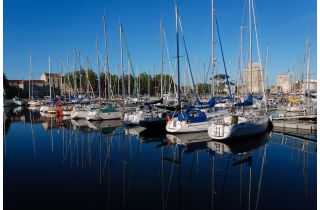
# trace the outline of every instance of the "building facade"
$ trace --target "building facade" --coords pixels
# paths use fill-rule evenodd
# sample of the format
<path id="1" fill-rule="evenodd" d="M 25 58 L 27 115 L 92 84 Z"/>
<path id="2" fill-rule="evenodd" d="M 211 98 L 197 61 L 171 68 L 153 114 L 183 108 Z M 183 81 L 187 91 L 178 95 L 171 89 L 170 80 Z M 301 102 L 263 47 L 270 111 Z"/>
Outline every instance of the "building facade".
<path id="1" fill-rule="evenodd" d="M 243 84 L 242 86 L 244 94 L 251 93 L 251 92 L 256 95 L 261 95 L 262 93 L 262 71 L 260 68 L 258 63 L 252 63 L 252 72 L 250 68 L 250 62 L 245 70 L 244 69 L 243 76 Z"/>
<path id="2" fill-rule="evenodd" d="M 286 94 L 294 92 L 293 91 L 293 81 L 292 83 L 293 78 L 292 75 L 287 73 L 287 74 L 278 75 L 277 78 L 278 93 L 282 93 Z"/>
<path id="3" fill-rule="evenodd" d="M 51 85 L 51 96 L 54 97 L 57 95 L 61 95 L 61 91 L 63 87 L 63 79 L 60 74 L 52 73 L 51 73 L 49 77 L 49 74 L 45 72 L 41 74 L 40 80 L 30 80 L 30 86 L 29 84 L 29 80 L 8 80 L 9 85 L 17 91 L 19 96 L 24 97 L 29 97 L 29 88 L 30 90 L 30 97 L 38 98 L 42 98 L 45 96 L 49 96 L 50 94 L 50 86 L 49 79 L 50 77 Z"/>

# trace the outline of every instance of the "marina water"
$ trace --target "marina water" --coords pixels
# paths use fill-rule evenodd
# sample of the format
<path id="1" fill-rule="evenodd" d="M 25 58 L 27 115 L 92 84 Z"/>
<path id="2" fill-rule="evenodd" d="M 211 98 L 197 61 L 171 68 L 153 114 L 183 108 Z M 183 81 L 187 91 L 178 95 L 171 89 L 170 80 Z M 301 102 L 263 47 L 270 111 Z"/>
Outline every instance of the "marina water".
<path id="1" fill-rule="evenodd" d="M 204 134 L 191 134 L 171 136 L 164 133 L 146 132 L 141 128 L 137 127 L 126 128 L 117 122 L 92 122 L 42 117 L 39 112 L 33 112 L 27 109 L 17 111 L 9 110 L 4 115 L 4 209 L 11 209 L 316 209 L 316 134 L 299 138 L 270 131 L 262 135 L 244 139 L 236 139 L 232 142 L 216 142 L 200 136 Z"/>

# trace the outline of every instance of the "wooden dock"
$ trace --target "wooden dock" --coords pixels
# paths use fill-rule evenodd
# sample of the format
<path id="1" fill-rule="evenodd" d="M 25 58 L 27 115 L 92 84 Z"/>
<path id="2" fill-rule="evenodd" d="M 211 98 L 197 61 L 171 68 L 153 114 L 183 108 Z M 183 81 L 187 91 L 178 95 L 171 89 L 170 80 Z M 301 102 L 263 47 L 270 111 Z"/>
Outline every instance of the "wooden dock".
<path id="1" fill-rule="evenodd" d="M 313 120 L 317 119 L 317 115 L 299 115 L 297 116 L 285 116 L 279 117 L 275 117 L 272 119 L 277 121 L 278 120 Z"/>
<path id="2" fill-rule="evenodd" d="M 290 121 L 273 121 L 273 124 L 274 128 L 281 128 L 283 130 L 289 129 L 290 130 L 307 130 L 313 132 L 313 131 L 317 131 L 317 123 L 313 122 L 308 122 Z"/>

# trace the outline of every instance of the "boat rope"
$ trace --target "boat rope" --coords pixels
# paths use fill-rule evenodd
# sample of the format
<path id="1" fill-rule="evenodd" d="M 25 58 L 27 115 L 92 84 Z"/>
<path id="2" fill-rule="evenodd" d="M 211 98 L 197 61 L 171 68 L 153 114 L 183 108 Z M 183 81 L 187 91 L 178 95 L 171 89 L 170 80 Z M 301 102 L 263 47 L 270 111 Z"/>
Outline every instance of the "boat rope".
<path id="1" fill-rule="evenodd" d="M 221 40 L 219 29 L 218 25 L 217 16 L 218 15 L 215 15 L 215 19 L 217 30 L 219 41 L 221 51 L 224 67 L 225 73 L 226 75 L 226 79 L 229 93 L 231 101 L 233 100 L 233 98 L 231 92 L 230 85 L 227 72 L 225 61 L 223 50 Z"/>
<path id="2" fill-rule="evenodd" d="M 183 31 L 182 26 L 180 15 L 179 16 L 179 24 L 183 40 L 185 50 L 186 54 L 187 60 L 188 65 L 190 74 L 191 76 L 193 88 L 196 99 L 198 100 L 198 95 L 197 97 L 196 89 L 193 76 L 191 67 L 190 62 L 190 61 L 187 49 L 185 38 Z"/>
<path id="3" fill-rule="evenodd" d="M 133 93 L 136 92 L 136 96 L 138 96 L 139 91 L 140 93 L 139 87 L 137 87 L 138 82 L 136 76 L 135 77 L 135 72 L 133 66 L 132 61 L 129 50 L 125 35 L 123 25 L 122 27 L 122 36 L 124 43 L 125 50 L 126 50 L 130 65 L 133 75 L 134 81 L 134 88 Z"/>

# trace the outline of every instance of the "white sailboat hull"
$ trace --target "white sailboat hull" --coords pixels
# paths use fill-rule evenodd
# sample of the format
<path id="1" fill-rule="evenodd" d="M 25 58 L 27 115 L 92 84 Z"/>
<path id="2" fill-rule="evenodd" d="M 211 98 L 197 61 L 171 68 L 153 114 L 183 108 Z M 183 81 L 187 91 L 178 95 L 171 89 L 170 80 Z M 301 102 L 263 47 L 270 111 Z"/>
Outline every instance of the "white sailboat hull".
<path id="1" fill-rule="evenodd" d="M 72 110 L 70 114 L 72 119 L 86 119 L 87 115 L 88 117 L 89 111 L 87 110 Z"/>
<path id="2" fill-rule="evenodd" d="M 185 121 L 180 121 L 175 118 L 174 118 L 167 123 L 166 128 L 167 132 L 172 133 L 185 133 L 202 132 L 207 131 L 209 125 L 208 121 L 195 123 L 188 123 Z"/>
<path id="3" fill-rule="evenodd" d="M 90 121 L 91 120 L 101 120 L 101 118 L 99 114 L 98 110 L 93 110 L 89 111 L 87 116 L 86 119 Z"/>
<path id="4" fill-rule="evenodd" d="M 125 125 L 139 125 L 140 120 L 143 119 L 143 112 L 141 111 L 137 112 L 131 113 L 125 113 L 124 116 L 123 120 Z"/>
<path id="5" fill-rule="evenodd" d="M 239 123 L 237 124 L 230 125 L 229 123 L 228 125 L 222 124 L 215 124 L 213 123 L 209 125 L 208 130 L 208 135 L 213 139 L 220 139 L 218 140 L 236 137 L 248 136 L 257 134 L 262 133 L 266 131 L 268 127 L 269 118 L 266 116 L 254 122 L 239 118 Z M 230 118 L 230 116 L 229 116 L 225 118 Z"/>
<path id="6" fill-rule="evenodd" d="M 117 112 L 119 111 L 113 112 L 104 112 L 106 113 L 99 111 L 98 113 L 101 119 L 104 120 L 119 119 L 121 119 L 122 112 Z"/>

